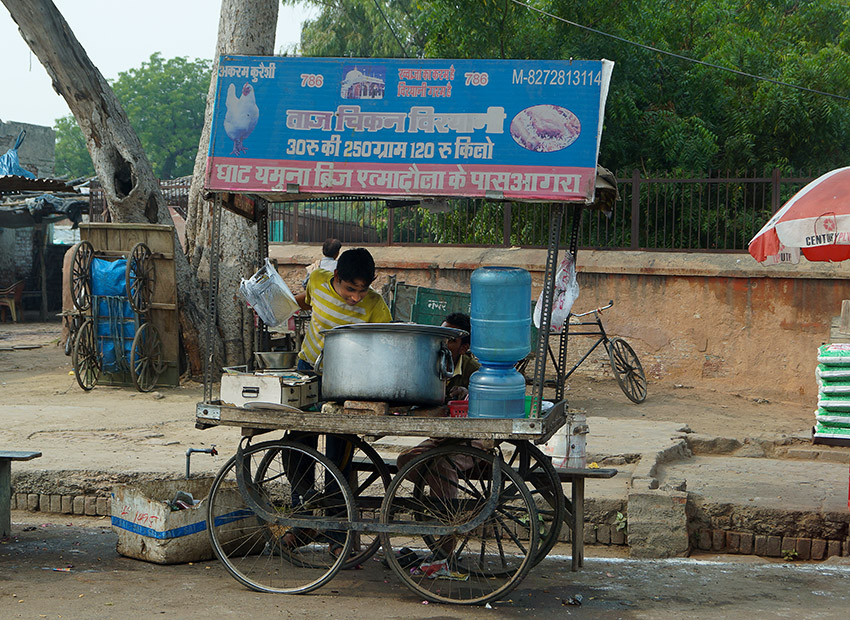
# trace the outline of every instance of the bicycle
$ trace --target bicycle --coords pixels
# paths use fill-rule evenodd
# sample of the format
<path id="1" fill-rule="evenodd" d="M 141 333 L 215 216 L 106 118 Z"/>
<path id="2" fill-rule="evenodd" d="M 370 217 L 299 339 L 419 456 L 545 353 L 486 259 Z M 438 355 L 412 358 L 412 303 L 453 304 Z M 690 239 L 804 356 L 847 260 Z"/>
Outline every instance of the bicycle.
<path id="1" fill-rule="evenodd" d="M 608 304 L 583 313 L 569 315 L 559 336 L 561 340 L 561 349 L 560 360 L 556 359 L 550 344 L 546 346 L 558 377 L 553 387 L 563 386 L 572 374 L 592 353 L 600 344 L 604 344 L 615 379 L 626 396 L 636 404 L 642 403 L 647 397 L 647 383 L 642 366 L 634 350 L 624 339 L 619 337 L 609 338 L 602 323 L 601 313 L 614 305 L 611 299 Z M 598 336 L 597 340 L 568 372 L 562 374 L 562 368 L 566 363 L 567 339 L 571 336 Z M 517 365 L 517 369 L 524 375 L 532 356 L 529 355 Z M 572 319 L 580 319 L 590 315 L 595 316 L 592 321 L 573 322 Z M 595 327 L 595 331 L 571 331 L 575 327 L 588 328 Z M 551 380 L 548 385 L 553 386 Z"/>

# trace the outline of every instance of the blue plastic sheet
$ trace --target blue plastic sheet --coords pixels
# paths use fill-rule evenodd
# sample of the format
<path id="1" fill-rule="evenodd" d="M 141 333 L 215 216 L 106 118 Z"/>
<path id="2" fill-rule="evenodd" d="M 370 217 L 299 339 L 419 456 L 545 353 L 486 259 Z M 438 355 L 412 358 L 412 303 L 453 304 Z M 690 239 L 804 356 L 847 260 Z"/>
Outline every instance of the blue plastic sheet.
<path id="1" fill-rule="evenodd" d="M 127 260 L 123 258 L 111 261 L 94 257 L 91 264 L 92 278 L 92 294 L 95 298 L 97 315 L 96 333 L 100 344 L 104 372 L 118 372 L 127 366 L 122 364 L 122 360 L 128 360 L 136 330 L 134 318 L 135 314 L 126 297 L 126 270 Z"/>
<path id="2" fill-rule="evenodd" d="M 25 130 L 22 130 L 19 135 L 13 148 L 8 150 L 0 159 L 0 176 L 7 175 L 11 175 L 20 176 L 32 179 L 36 178 L 34 174 L 21 167 L 18 155 L 18 149 L 22 143 L 26 134 Z"/>

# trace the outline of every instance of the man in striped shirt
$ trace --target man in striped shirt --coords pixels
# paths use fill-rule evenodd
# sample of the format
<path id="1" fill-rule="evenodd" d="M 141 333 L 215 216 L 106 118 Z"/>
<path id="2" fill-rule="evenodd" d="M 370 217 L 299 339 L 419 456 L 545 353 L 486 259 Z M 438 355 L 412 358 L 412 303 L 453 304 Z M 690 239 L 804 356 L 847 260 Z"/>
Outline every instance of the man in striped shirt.
<path id="1" fill-rule="evenodd" d="M 376 277 L 373 256 L 364 248 L 346 250 L 339 257 L 335 271 L 331 272 L 318 268 L 310 274 L 305 293 L 296 295 L 296 300 L 303 310 L 312 310 L 312 318 L 304 338 L 298 358 L 298 370 L 313 370 L 316 361 L 324 346 L 324 336 L 321 331 L 343 325 L 357 323 L 383 323 L 392 321 L 391 313 L 381 296 L 369 287 Z"/>

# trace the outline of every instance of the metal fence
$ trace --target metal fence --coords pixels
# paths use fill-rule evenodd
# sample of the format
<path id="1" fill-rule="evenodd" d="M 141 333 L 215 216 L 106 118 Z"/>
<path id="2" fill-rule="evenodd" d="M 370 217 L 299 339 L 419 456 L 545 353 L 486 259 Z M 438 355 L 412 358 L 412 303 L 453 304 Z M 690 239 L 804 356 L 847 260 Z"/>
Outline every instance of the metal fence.
<path id="1" fill-rule="evenodd" d="M 776 170 L 770 175 L 708 175 L 702 178 L 643 178 L 637 170 L 630 177 L 618 178 L 620 198 L 609 215 L 593 209 L 584 209 L 577 243 L 582 248 L 689 251 L 745 251 L 749 241 L 779 207 L 815 175 L 784 177 Z M 418 201 L 399 202 L 354 198 L 343 202 L 323 200 L 271 205 L 269 214 L 270 242 L 320 243 L 328 237 L 336 237 L 346 244 L 357 243 L 382 245 L 439 244 L 451 245 L 544 247 L 548 241 L 548 211 L 544 206 L 524 203 L 498 203 L 475 199 L 453 199 L 437 205 L 421 206 Z M 565 226 L 563 243 L 571 227 Z"/>
<path id="2" fill-rule="evenodd" d="M 688 251 L 745 251 L 748 242 L 777 209 L 817 174 L 782 177 L 777 169 L 769 176 L 716 174 L 698 178 L 643 177 L 637 169 L 628 177 L 617 178 L 620 197 L 609 215 L 593 209 L 584 209 L 577 243 L 581 248 Z M 322 243 L 328 236 L 337 238 L 347 245 L 432 245 L 545 247 L 548 241 L 548 210 L 545 206 L 525 203 L 491 202 L 481 199 L 451 199 L 422 206 L 418 200 L 390 201 L 352 196 L 268 205 L 269 241 L 273 243 Z M 185 217 L 190 178 L 160 182 L 167 201 Z M 91 188 L 91 221 L 110 221 L 102 190 L 96 183 Z M 564 245 L 571 229 L 569 225 L 564 227 Z M 567 218 L 575 210 L 567 209 Z"/>

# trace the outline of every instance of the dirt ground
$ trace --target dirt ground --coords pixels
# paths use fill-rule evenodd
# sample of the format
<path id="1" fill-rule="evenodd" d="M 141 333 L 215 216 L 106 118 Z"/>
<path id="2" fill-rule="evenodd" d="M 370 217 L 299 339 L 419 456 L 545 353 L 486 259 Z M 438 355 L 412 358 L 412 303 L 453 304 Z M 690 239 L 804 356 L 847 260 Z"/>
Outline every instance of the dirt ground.
<path id="1" fill-rule="evenodd" d="M 380 617 L 430 619 L 500 617 L 577 618 L 725 618 L 739 615 L 837 618 L 846 616 L 846 567 L 819 566 L 817 573 L 758 559 L 713 564 L 640 562 L 618 557 L 588 559 L 582 573 L 570 573 L 567 555 L 549 557 L 509 598 L 490 609 L 425 605 L 376 562 L 360 571 L 341 572 L 331 584 L 306 597 L 265 596 L 242 587 L 215 561 L 162 567 L 118 556 L 108 518 L 91 518 L 13 511 L 13 537 L 0 543 L 0 618 L 120 618 L 138 612 L 176 617 L 271 615 L 290 618 L 351 617 L 379 613 Z M 220 457 L 193 456 L 192 472 L 214 472 L 235 449 L 238 431 L 227 427 L 199 431 L 194 428 L 195 403 L 203 399 L 203 386 L 194 382 L 144 395 L 127 388 L 98 386 L 89 393 L 79 388 L 73 376 L 71 362 L 57 343 L 61 324 L 55 323 L 0 324 L 0 409 L 4 423 L 0 429 L 0 448 L 43 450 L 43 458 L 13 465 L 13 470 L 103 470 L 105 483 L 130 472 L 169 471 L 182 475 L 187 447 L 219 446 Z M 795 404 L 762 401 L 743 382 L 718 385 L 679 385 L 662 381 L 650 382 L 647 402 L 634 406 L 620 391 L 615 381 L 590 379 L 579 370 L 572 376 L 567 394 L 571 406 L 608 419 L 672 421 L 688 425 L 694 432 L 741 439 L 760 435 L 805 434 L 813 421 L 812 408 Z M 583 595 L 583 606 L 567 605 L 576 594 Z"/>
<path id="2" fill-rule="evenodd" d="M 176 388 L 163 388 L 152 394 L 141 394 L 130 388 L 97 387 L 88 394 L 78 387 L 72 373 L 71 358 L 64 355 L 58 340 L 61 329 L 59 322 L 46 323 L 0 324 L 0 395 L 5 406 L 14 405 L 20 409 L 36 405 L 41 408 L 51 405 L 74 410 L 62 418 L 68 423 L 61 430 L 73 432 L 74 412 L 90 417 L 92 410 L 104 411 L 133 420 L 136 412 L 143 416 L 137 422 L 154 419 L 159 422 L 170 421 L 164 432 L 193 434 L 194 404 L 203 398 L 203 386 L 190 381 Z M 566 394 L 570 407 L 585 410 L 588 416 L 600 416 L 612 419 L 634 418 L 685 423 L 696 433 L 742 439 L 753 436 L 807 434 L 813 423 L 815 402 L 808 406 L 797 403 L 768 401 L 759 397 L 745 377 L 736 377 L 723 382 L 682 384 L 662 380 L 649 382 L 647 400 L 639 406 L 629 402 L 613 379 L 600 380 L 590 377 L 580 367 L 570 378 Z M 203 443 L 211 443 L 210 435 L 201 435 Z M 139 425 L 143 432 L 135 438 L 145 440 L 144 425 Z M 50 429 L 60 431 L 61 424 Z M 167 441 L 181 440 L 170 436 Z"/>

